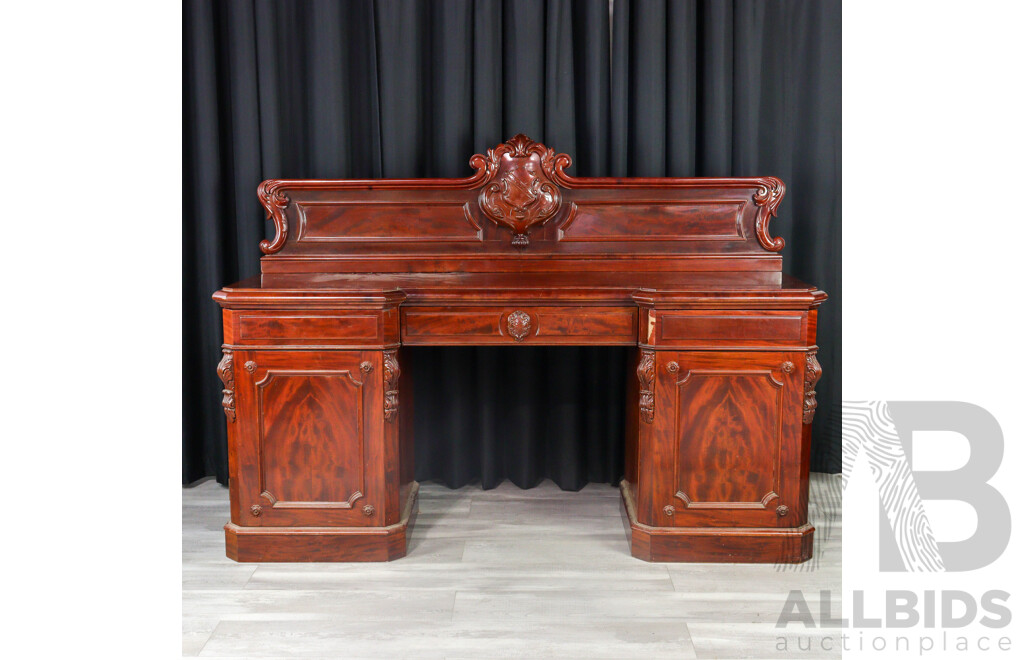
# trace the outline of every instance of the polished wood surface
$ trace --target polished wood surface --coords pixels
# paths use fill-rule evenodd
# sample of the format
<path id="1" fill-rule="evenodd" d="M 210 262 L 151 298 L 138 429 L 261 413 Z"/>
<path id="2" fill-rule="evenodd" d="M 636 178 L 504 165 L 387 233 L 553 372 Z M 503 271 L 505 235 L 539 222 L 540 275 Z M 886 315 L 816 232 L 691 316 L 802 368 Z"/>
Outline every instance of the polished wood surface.
<path id="1" fill-rule="evenodd" d="M 274 239 L 262 242 L 261 276 L 224 288 L 213 295 L 224 311 L 223 404 L 229 431 L 232 518 L 226 529 L 228 555 L 240 561 L 382 560 L 402 556 L 414 512 L 411 377 L 401 359 L 402 345 L 628 345 L 638 347 L 629 389 L 623 510 L 633 555 L 652 561 L 805 561 L 814 531 L 806 522 L 809 431 L 816 405 L 814 388 L 821 374 L 815 355 L 816 312 L 825 294 L 782 273 L 781 242 L 768 228 L 786 189 L 778 179 L 585 179 L 566 175 L 570 157 L 519 136 L 470 160 L 477 173 L 464 179 L 263 182 L 258 193 L 277 229 Z"/>

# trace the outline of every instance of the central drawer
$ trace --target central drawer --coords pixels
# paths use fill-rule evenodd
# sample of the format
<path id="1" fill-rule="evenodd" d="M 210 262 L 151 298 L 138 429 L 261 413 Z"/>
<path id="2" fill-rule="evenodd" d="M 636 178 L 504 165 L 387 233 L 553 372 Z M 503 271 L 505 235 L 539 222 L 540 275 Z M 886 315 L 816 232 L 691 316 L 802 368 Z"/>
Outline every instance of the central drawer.
<path id="1" fill-rule="evenodd" d="M 402 344 L 409 345 L 635 345 L 637 340 L 637 307 L 506 306 L 462 307 L 417 307 L 401 308 Z"/>

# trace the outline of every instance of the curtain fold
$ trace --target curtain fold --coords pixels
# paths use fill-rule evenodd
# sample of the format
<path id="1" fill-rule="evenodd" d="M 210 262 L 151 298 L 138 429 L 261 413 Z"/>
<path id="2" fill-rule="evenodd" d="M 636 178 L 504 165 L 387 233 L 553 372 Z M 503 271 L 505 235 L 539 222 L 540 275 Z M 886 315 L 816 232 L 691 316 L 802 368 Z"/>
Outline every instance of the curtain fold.
<path id="1" fill-rule="evenodd" d="M 259 240 L 273 234 L 254 192 L 265 178 L 360 178 L 468 175 L 468 157 L 521 132 L 573 156 L 576 176 L 780 176 L 789 190 L 771 230 L 786 239 L 785 270 L 826 290 L 832 298 L 820 309 L 818 335 L 824 377 L 820 383 L 811 459 L 814 470 L 840 471 L 841 447 L 838 418 L 841 376 L 840 2 L 646 0 L 580 0 L 451 0 L 429 4 L 412 0 L 213 3 L 187 0 L 184 6 L 183 429 L 183 483 L 209 475 L 227 481 L 226 434 L 215 371 L 222 341 L 219 310 L 209 297 L 217 288 L 259 272 Z M 622 474 L 625 383 L 632 370 L 625 348 L 403 348 L 415 374 L 417 478 L 457 487 L 475 480 L 490 488 L 507 478 L 526 488 L 547 477 L 569 490 L 593 481 L 616 483 Z"/>

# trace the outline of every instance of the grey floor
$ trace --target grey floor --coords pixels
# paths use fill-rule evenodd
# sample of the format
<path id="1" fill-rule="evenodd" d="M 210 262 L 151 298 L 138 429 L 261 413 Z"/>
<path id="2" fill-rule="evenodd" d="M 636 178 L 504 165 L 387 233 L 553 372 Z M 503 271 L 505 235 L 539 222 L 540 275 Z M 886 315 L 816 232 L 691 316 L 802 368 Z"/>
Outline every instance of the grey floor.
<path id="1" fill-rule="evenodd" d="M 183 491 L 183 655 L 207 657 L 443 658 L 790 658 L 840 657 L 821 650 L 822 634 L 791 625 L 783 631 L 775 627 L 790 590 L 801 590 L 816 618 L 822 590 L 830 590 L 833 616 L 838 614 L 841 589 L 841 490 L 839 475 L 811 475 L 811 521 L 816 527 L 814 560 L 799 566 L 646 563 L 630 557 L 619 513 L 618 489 L 593 483 L 578 493 L 560 491 L 552 482 L 524 491 L 507 482 L 493 491 L 470 486 L 454 491 L 429 482 L 421 487 L 420 510 L 406 559 L 380 564 L 238 564 L 225 557 L 222 527 L 228 517 L 228 491 L 211 480 Z M 777 650 L 782 639 L 789 651 Z"/>

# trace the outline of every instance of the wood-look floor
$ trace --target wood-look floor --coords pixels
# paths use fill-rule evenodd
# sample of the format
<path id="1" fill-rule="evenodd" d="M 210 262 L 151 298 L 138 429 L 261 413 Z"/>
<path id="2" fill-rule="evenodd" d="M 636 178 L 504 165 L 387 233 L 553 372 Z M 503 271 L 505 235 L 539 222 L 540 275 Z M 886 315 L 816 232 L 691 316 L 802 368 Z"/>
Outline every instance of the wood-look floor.
<path id="1" fill-rule="evenodd" d="M 801 625 L 779 631 L 775 625 L 790 590 L 801 589 L 816 616 L 821 590 L 831 590 L 832 613 L 838 615 L 841 589 L 841 487 L 838 475 L 811 475 L 811 521 L 816 527 L 814 560 L 799 566 L 646 563 L 630 557 L 620 516 L 618 489 L 593 483 L 578 493 L 563 492 L 550 482 L 524 491 L 507 482 L 490 492 L 473 486 L 455 490 L 429 483 L 421 485 L 420 510 L 407 557 L 387 564 L 239 564 L 225 558 L 222 526 L 228 518 L 228 491 L 211 480 L 183 491 L 183 655 L 204 657 L 441 658 L 799 658 L 840 657 L 821 651 L 821 631 L 808 638 Z M 777 651 L 779 637 L 787 637 L 789 652 Z M 797 644 L 812 644 L 813 651 L 797 651 Z"/>

